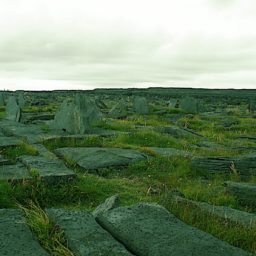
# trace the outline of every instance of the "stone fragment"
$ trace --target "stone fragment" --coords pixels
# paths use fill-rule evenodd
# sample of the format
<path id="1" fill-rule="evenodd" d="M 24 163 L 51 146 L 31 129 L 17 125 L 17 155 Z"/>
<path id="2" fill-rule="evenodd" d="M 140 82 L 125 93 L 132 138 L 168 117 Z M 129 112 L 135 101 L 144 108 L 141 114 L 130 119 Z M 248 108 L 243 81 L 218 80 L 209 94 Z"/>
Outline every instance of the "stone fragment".
<path id="1" fill-rule="evenodd" d="M 69 160 L 73 161 L 81 167 L 90 170 L 104 168 L 117 167 L 126 166 L 130 163 L 140 160 L 146 160 L 148 156 L 140 152 L 134 150 L 117 148 L 88 148 L 84 147 L 76 148 L 67 147 L 65 148 L 60 148 L 55 150 L 56 154 Z"/>
<path id="2" fill-rule="evenodd" d="M 32 255 L 39 256 L 47 256 L 48 254 L 40 245 L 35 239 L 32 233 L 29 228 L 25 223 L 25 219 L 21 211 L 17 209 L 0 209 L 0 255 L 7 256 L 15 256 L 13 255 L 22 256 L 28 256 Z"/>
<path id="3" fill-rule="evenodd" d="M 112 196 L 106 199 L 104 203 L 100 204 L 93 212 L 92 214 L 96 217 L 97 216 L 100 214 L 115 208 L 119 207 L 120 200 L 118 195 L 113 195 L 115 196 Z"/>
<path id="4" fill-rule="evenodd" d="M 68 242 L 68 247 L 75 253 L 81 256 L 88 256 L 95 255 L 108 256 L 131 255 L 125 248 L 122 244 L 117 241 L 106 231 L 96 222 L 94 217 L 91 213 L 84 211 L 76 211 L 68 209 L 47 209 L 47 213 L 52 221 L 60 227 L 65 233 L 66 238 Z"/>
<path id="5" fill-rule="evenodd" d="M 101 214 L 96 217 L 97 222 L 109 232 L 119 241 L 126 246 L 127 249 L 136 255 L 147 256 L 168 256 L 166 255 L 178 256 L 185 255 L 190 256 L 194 255 L 201 256 L 209 255 L 214 256 L 224 256 L 231 255 L 233 256 L 252 255 L 238 248 L 232 246 L 200 230 L 190 226 L 181 221 L 173 215 L 169 213 L 166 209 L 156 204 L 142 203 L 128 207 L 119 207 Z"/>

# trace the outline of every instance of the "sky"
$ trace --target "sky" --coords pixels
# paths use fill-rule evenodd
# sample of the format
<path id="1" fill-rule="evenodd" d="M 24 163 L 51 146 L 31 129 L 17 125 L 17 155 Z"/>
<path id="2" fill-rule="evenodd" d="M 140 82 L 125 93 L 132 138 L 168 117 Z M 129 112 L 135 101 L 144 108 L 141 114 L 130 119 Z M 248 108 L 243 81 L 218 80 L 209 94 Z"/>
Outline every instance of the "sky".
<path id="1" fill-rule="evenodd" d="M 230 88 L 256 88 L 256 0 L 107 0 L 0 0 L 0 90 L 8 89 L 41 90 L 66 89 L 77 89 L 141 87 L 157 86 L 162 87 Z"/>

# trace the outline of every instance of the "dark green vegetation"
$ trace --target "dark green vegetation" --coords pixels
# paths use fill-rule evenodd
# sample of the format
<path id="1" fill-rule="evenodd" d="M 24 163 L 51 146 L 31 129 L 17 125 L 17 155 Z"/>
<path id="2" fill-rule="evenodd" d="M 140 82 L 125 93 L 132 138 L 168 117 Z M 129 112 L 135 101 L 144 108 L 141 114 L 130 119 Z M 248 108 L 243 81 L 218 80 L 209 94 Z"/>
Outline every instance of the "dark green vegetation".
<path id="1" fill-rule="evenodd" d="M 40 143 L 53 153 L 55 149 L 65 147 L 94 147 L 135 149 L 148 155 L 147 160 L 143 160 L 132 163 L 125 167 L 105 168 L 92 172 L 83 168 L 69 159 L 62 159 L 68 168 L 72 169 L 78 176 L 75 180 L 68 182 L 62 181 L 56 184 L 48 184 L 38 177 L 37 170 L 30 170 L 33 175 L 32 179 L 19 182 L 0 182 L 0 208 L 12 208 L 19 207 L 25 212 L 28 223 L 44 248 L 53 255 L 73 255 L 68 248 L 63 232 L 52 223 L 44 211 L 44 208 L 57 207 L 93 210 L 108 197 L 119 193 L 122 205 L 126 206 L 139 202 L 158 202 L 183 221 L 209 233 L 233 245 L 256 254 L 256 226 L 246 227 L 211 214 L 207 214 L 196 207 L 175 202 L 172 196 L 176 194 L 182 195 L 187 198 L 215 205 L 221 205 L 248 212 L 256 212 L 255 208 L 239 204 L 237 198 L 225 188 L 224 182 L 228 180 L 256 184 L 256 176 L 248 175 L 240 175 L 239 170 L 231 164 L 229 173 L 220 172 L 212 173 L 191 167 L 192 156 L 204 156 L 233 157 L 255 153 L 256 145 L 256 118 L 247 109 L 247 96 L 240 98 L 238 94 L 228 98 L 221 94 L 216 102 L 216 96 L 220 93 L 214 90 L 212 96 L 200 91 L 198 97 L 206 96 L 205 103 L 210 109 L 204 113 L 190 113 L 179 109 L 167 107 L 167 95 L 163 93 L 149 101 L 150 115 L 141 115 L 130 113 L 126 118 L 116 119 L 106 117 L 93 128 L 117 132 L 110 136 L 102 136 L 98 133 L 82 137 L 72 136 L 57 136 L 41 139 Z M 40 154 L 32 144 L 25 140 L 21 145 L 1 148 L 0 154 L 14 163 L 20 155 L 36 155 Z M 52 103 L 50 99 L 43 97 L 45 104 L 26 106 L 23 113 L 55 113 L 66 93 L 54 93 L 59 96 L 57 103 Z M 198 136 L 194 134 L 187 135 L 183 130 L 177 136 L 165 131 L 165 126 L 174 126 L 180 129 L 188 129 L 203 136 Z M 178 149 L 181 153 L 174 155 L 161 155 L 153 147 Z M 38 126 L 46 133 L 50 130 L 47 122 L 38 122 Z M 103 97 L 108 107 L 113 105 L 111 97 Z M 4 107 L 0 107 L 0 118 L 4 118 Z M 110 92 L 95 90 L 100 95 Z M 171 97 L 177 97 L 178 93 L 176 89 Z M 192 89 L 191 96 L 198 95 Z M 115 96 L 115 89 L 109 93 Z M 155 95 L 151 90 L 149 96 Z"/>

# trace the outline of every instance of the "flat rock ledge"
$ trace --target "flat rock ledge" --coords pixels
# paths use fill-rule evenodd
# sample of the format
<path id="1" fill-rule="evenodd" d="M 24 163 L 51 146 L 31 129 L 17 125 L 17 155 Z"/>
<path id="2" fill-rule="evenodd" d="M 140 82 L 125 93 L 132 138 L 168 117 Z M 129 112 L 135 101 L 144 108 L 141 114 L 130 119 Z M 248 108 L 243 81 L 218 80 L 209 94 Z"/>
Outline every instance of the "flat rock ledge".
<path id="1" fill-rule="evenodd" d="M 178 219 L 164 208 L 156 204 L 143 203 L 127 207 L 121 207 L 102 213 L 96 217 L 97 222 L 109 232 L 114 237 L 128 248 L 128 250 L 136 255 L 145 256 L 170 256 L 168 255 L 177 256 L 193 256 L 191 255 L 203 256 L 207 255 L 212 256 L 240 256 L 251 255 L 251 254 L 240 249 L 232 246 L 227 243 L 216 238 L 209 234 L 188 225 Z"/>

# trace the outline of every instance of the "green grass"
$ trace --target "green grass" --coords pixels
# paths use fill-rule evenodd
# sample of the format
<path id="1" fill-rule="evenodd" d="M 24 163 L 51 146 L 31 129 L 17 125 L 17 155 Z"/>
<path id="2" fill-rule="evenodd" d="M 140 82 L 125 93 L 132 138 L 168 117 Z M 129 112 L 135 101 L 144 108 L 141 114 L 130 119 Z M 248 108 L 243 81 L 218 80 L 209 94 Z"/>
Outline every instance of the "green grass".
<path id="1" fill-rule="evenodd" d="M 38 205 L 33 202 L 34 201 L 29 201 L 26 206 L 19 204 L 18 205 L 19 208 L 22 209 L 25 214 L 27 223 L 40 242 L 43 248 L 51 254 L 49 255 L 58 256 L 74 256 L 74 254 L 69 250 L 67 246 L 67 242 L 64 235 L 64 232 L 57 227 L 49 218 L 45 211 Z"/>
<path id="2" fill-rule="evenodd" d="M 1 149 L 0 152 L 2 154 L 7 158 L 8 158 L 14 161 L 16 158 L 22 155 L 38 155 L 38 151 L 31 145 L 25 142 L 21 144 L 16 146 L 10 147 L 6 147 Z"/>
<path id="3" fill-rule="evenodd" d="M 177 216 L 177 217 L 185 222 L 190 225 L 194 226 L 215 236 L 220 239 L 225 241 L 235 246 L 251 252 L 256 254 L 256 226 L 249 228 L 237 223 L 235 223 L 208 213 L 207 213 L 196 206 L 185 203 L 178 202 L 166 200 L 162 202 L 164 206 Z"/>

